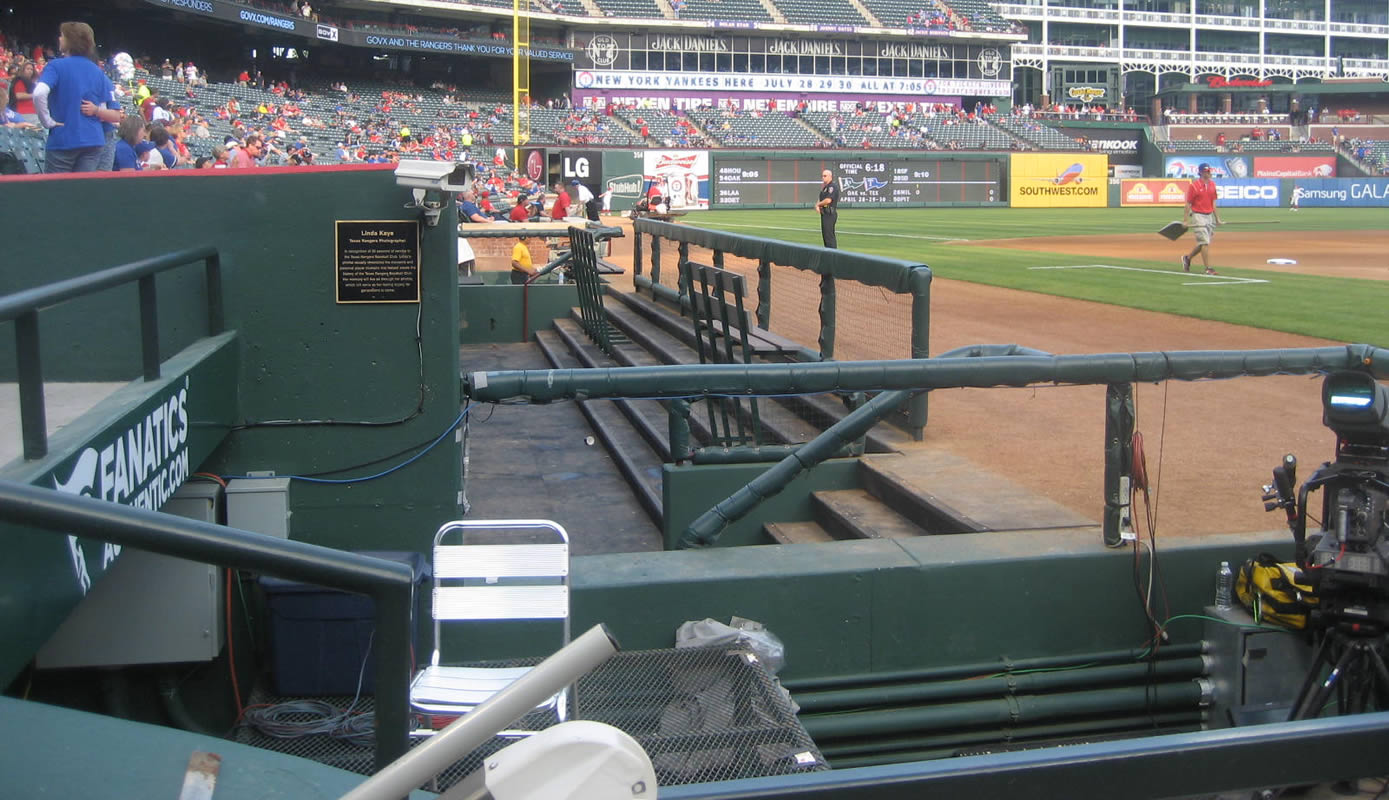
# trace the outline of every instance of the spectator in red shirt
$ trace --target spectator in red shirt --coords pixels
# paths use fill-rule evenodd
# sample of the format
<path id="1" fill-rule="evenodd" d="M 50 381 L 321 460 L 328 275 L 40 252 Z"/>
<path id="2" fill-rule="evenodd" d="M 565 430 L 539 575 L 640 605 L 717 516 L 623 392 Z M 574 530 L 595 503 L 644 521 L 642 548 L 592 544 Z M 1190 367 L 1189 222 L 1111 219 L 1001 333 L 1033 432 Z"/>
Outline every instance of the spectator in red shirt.
<path id="1" fill-rule="evenodd" d="M 1213 227 L 1222 223 L 1216 208 L 1217 190 L 1212 178 L 1212 171 L 1210 165 L 1202 162 L 1198 169 L 1198 179 L 1190 183 L 1186 189 L 1184 220 L 1195 237 L 1195 244 L 1190 253 L 1182 256 L 1181 261 L 1184 271 L 1190 271 L 1191 259 L 1200 253 L 1205 274 L 1212 275 L 1216 274 L 1209 262 L 1210 243 L 1213 237 Z"/>
<path id="2" fill-rule="evenodd" d="M 551 211 L 551 220 L 564 220 L 569 214 L 569 210 L 570 198 L 566 193 L 562 183 L 558 180 L 555 184 L 555 190 L 557 194 L 556 199 Z"/>

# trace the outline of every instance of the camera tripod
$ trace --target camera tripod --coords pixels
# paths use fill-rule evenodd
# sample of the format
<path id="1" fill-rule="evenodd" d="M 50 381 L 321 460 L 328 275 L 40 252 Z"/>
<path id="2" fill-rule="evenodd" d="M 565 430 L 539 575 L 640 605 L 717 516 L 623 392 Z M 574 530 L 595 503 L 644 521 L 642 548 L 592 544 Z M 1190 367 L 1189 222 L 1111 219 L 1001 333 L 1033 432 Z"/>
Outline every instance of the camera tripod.
<path id="1" fill-rule="evenodd" d="M 1325 628 L 1312 666 L 1304 680 L 1288 720 L 1317 718 L 1335 690 L 1338 716 L 1389 708 L 1389 671 L 1383 655 L 1389 645 L 1389 636 L 1383 627 L 1375 623 L 1339 622 Z M 1330 667 L 1326 678 L 1321 678 L 1323 667 Z"/>

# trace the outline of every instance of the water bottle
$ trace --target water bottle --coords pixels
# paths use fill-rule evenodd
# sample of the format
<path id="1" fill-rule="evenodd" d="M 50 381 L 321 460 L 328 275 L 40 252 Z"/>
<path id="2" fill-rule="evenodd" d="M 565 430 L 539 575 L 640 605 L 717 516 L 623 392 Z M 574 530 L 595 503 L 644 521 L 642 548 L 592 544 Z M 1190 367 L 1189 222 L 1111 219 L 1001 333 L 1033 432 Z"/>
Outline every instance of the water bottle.
<path id="1" fill-rule="evenodd" d="M 1228 561 L 1222 561 L 1217 574 L 1215 606 L 1219 609 L 1228 609 L 1232 607 L 1234 588 L 1234 575 Z"/>

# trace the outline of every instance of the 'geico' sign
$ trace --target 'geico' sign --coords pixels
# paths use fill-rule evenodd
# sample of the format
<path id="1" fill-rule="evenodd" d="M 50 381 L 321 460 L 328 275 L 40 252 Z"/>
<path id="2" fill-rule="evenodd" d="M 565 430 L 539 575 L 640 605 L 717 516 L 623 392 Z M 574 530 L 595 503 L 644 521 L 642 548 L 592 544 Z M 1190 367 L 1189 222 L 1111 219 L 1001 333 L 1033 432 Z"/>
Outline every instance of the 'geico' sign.
<path id="1" fill-rule="evenodd" d="M 1278 188 L 1270 185 L 1259 186 L 1247 185 L 1217 185 L 1217 196 L 1220 201 L 1239 200 L 1277 200 L 1279 196 Z"/>

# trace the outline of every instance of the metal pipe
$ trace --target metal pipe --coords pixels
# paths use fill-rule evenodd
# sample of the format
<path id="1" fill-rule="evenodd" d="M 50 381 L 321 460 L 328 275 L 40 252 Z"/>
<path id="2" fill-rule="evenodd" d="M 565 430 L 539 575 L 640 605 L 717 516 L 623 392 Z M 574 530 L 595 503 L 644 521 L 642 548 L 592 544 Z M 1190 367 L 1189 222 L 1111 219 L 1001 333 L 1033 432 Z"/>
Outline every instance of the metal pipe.
<path id="1" fill-rule="evenodd" d="M 1341 369 L 1361 369 L 1380 378 L 1389 378 L 1389 350 L 1364 344 L 1312 348 L 1235 351 L 1188 351 L 1040 356 L 1014 356 L 961 359 L 913 359 L 885 361 L 725 365 L 721 364 L 632 367 L 579 370 L 520 370 L 471 373 L 464 382 L 470 398 L 483 403 L 520 399 L 543 402 L 577 397 L 602 398 L 621 396 L 680 396 L 722 394 L 816 393 L 837 391 L 908 390 L 969 387 L 1022 386 L 1041 383 L 1084 385 L 1171 380 L 1195 380 L 1283 374 L 1318 374 Z"/>
<path id="2" fill-rule="evenodd" d="M 907 392 L 889 391 L 880 394 L 862 407 L 854 411 L 738 490 L 732 495 L 695 519 L 686 529 L 677 544 L 678 549 L 713 545 L 729 523 L 742 518 L 766 498 L 781 491 L 807 469 L 831 457 L 869 429 L 883 417 L 897 408 L 908 396 Z"/>
<path id="3" fill-rule="evenodd" d="M 143 277 L 216 256 L 217 250 L 209 245 L 174 252 L 109 268 L 96 272 L 13 293 L 0 299 L 0 321 L 15 319 L 27 311 L 48 308 L 74 298 L 124 284 Z"/>
<path id="4" fill-rule="evenodd" d="M 1026 797 L 1030 800 L 1069 800 L 1086 797 L 1113 797 L 1117 786 L 1128 800 L 1203 795 L 1252 787 L 1293 785 L 1384 773 L 1384 753 L 1389 750 L 1389 712 L 1080 744 L 1068 747 L 810 773 L 797 776 L 794 787 L 788 787 L 784 776 L 661 787 L 661 800 L 749 800 L 792 796 L 806 800 L 918 800 L 923 797 Z"/>
<path id="5" fill-rule="evenodd" d="M 1002 743 L 1076 736 L 1131 729 L 1154 728 L 1177 725 L 1193 725 L 1202 723 L 1201 711 L 1176 711 L 1157 714 L 1142 714 L 1096 719 L 968 731 L 951 731 L 938 734 L 867 738 L 859 740 L 844 740 L 817 744 L 820 751 L 838 767 L 842 758 L 933 748 L 950 747 L 988 743 Z"/>
<path id="6" fill-rule="evenodd" d="M 1082 687 L 1141 683 L 1151 680 L 1166 681 L 1202 676 L 1208 669 L 1203 656 L 1195 656 L 1184 659 L 1049 672 L 1012 673 L 988 678 L 925 684 L 902 684 L 794 695 L 803 719 L 810 714 L 850 708 L 881 707 L 913 703 L 936 702 L 968 698 L 1017 695 Z"/>
<path id="7" fill-rule="evenodd" d="M 768 463 L 780 461 L 792 455 L 806 445 L 802 444 L 766 444 L 759 446 L 747 446 L 725 447 L 714 446 L 698 448 L 693 453 L 693 462 L 697 464 L 729 464 Z M 851 445 L 832 457 L 844 457 L 854 455 Z"/>
<path id="8" fill-rule="evenodd" d="M 834 769 L 847 769 L 958 757 L 970 753 L 961 754 L 960 748 L 946 745 L 933 748 L 921 748 L 895 751 L 872 755 L 844 756 L 833 758 L 826 757 Z M 1088 734 L 1121 733 L 1128 731 L 1136 736 L 1143 731 L 1149 734 L 1174 734 L 1201 730 L 1201 719 L 1199 714 L 1175 714 L 1170 716 L 1179 721 L 1156 725 L 1147 718 L 1142 722 L 1124 728 L 1104 729 L 1092 731 L 1084 730 L 1068 738 L 1083 738 Z M 1053 746 L 1044 739 L 1035 741 L 1031 747 L 1006 749 L 1016 751 L 1024 749 L 1032 750 Z M 1005 745 L 1018 740 L 999 739 L 995 741 Z M 990 752 L 979 755 L 987 756 L 999 754 Z"/>
<path id="9" fill-rule="evenodd" d="M 605 626 L 598 624 L 527 672 L 517 680 L 401 758 L 379 770 L 371 777 L 343 796 L 340 800 L 394 800 L 406 796 L 429 781 L 545 700 L 563 690 L 616 653 L 619 648 Z"/>
<path id="10" fill-rule="evenodd" d="M 1060 694 L 1015 696 L 937 706 L 904 708 L 808 717 L 802 719 L 806 732 L 815 740 L 820 740 L 945 729 L 1025 723 L 1046 720 L 1060 721 L 1095 715 L 1133 712 L 1146 709 L 1165 710 L 1197 707 L 1202 697 L 1202 689 L 1194 680 L 1179 683 L 1122 687 Z"/>
<path id="11" fill-rule="evenodd" d="M 959 679 L 1024 670 L 1124 663 L 1130 663 L 1144 659 L 1149 652 L 1147 648 L 1101 651 L 1091 653 L 1014 659 L 1004 656 L 987 662 L 950 666 L 928 669 L 849 674 L 784 681 L 783 685 L 794 694 L 832 688 L 896 683 L 897 682 Z M 1186 657 L 1204 652 L 1205 646 L 1203 642 L 1164 645 L 1158 652 L 1157 659 Z"/>
<path id="12" fill-rule="evenodd" d="M 24 459 L 31 461 L 41 459 L 48 454 L 46 407 L 43 389 L 42 368 L 38 314 L 35 309 L 15 317 L 16 362 L 19 391 L 21 425 Z"/>
<path id="13" fill-rule="evenodd" d="M 140 319 L 142 369 L 144 380 L 148 382 L 158 380 L 160 376 L 160 360 L 157 293 L 154 275 L 144 275 L 137 281 L 138 287 Z"/>

